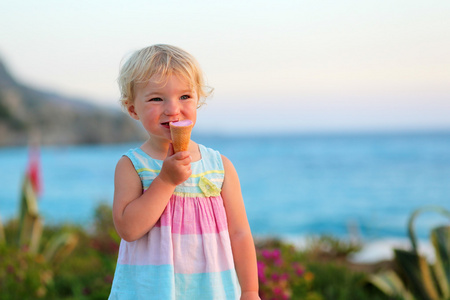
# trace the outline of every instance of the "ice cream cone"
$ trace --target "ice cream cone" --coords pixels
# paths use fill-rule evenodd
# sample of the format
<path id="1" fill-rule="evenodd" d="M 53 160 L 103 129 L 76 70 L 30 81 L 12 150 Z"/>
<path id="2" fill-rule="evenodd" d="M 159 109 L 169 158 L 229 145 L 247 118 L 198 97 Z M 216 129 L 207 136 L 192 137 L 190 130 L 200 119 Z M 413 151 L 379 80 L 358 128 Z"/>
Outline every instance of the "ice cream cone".
<path id="1" fill-rule="evenodd" d="M 175 152 L 186 151 L 188 150 L 189 140 L 190 142 L 191 131 L 193 127 L 193 122 L 189 120 L 182 120 L 184 121 L 172 122 L 170 124 L 170 128 L 173 146 Z"/>

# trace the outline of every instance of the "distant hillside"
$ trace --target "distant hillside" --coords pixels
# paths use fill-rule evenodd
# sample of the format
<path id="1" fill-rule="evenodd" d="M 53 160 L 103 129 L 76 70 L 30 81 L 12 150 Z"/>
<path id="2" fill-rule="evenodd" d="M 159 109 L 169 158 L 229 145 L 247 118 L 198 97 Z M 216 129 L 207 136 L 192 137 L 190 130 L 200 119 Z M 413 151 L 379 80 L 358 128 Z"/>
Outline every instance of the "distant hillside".
<path id="1" fill-rule="evenodd" d="M 26 145 L 32 136 L 38 136 L 41 144 L 69 144 L 92 143 L 116 143 L 140 140 L 144 138 L 143 129 L 134 120 L 118 109 L 101 107 L 83 100 L 70 98 L 56 93 L 47 92 L 25 86 L 15 79 L 0 59 L 0 146 Z"/>

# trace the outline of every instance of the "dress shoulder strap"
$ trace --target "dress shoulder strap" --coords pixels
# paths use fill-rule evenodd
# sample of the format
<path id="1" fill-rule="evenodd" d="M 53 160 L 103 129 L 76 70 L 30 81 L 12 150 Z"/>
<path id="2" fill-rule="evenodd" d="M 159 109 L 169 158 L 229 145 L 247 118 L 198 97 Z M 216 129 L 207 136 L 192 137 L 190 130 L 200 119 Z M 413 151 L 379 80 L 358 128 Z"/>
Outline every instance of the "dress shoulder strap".
<path id="1" fill-rule="evenodd" d="M 149 171 L 155 173 L 159 173 L 161 169 L 162 165 L 162 161 L 159 161 L 152 158 L 139 148 L 134 148 L 136 149 L 131 149 L 124 154 L 124 156 L 128 157 L 131 161 L 136 171 L 139 173 L 144 170 Z"/>
<path id="2" fill-rule="evenodd" d="M 160 173 L 162 165 L 162 161 L 156 160 L 152 158 L 139 148 L 134 148 L 136 149 L 131 149 L 123 155 L 130 159 L 137 173 L 141 180 L 142 186 L 144 191 L 149 187 L 154 178 Z"/>
<path id="3" fill-rule="evenodd" d="M 222 158 L 220 152 L 216 150 L 206 147 L 203 145 L 199 144 L 199 148 L 202 156 L 202 163 L 203 167 L 207 170 L 218 170 L 223 171 L 224 169 Z"/>

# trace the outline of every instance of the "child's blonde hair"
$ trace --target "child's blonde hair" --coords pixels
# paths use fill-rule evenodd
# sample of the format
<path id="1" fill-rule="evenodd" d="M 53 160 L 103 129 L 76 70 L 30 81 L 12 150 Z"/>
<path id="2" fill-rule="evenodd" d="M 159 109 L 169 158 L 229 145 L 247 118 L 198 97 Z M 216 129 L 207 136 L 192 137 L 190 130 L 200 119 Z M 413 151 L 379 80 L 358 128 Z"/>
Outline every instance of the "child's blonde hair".
<path id="1" fill-rule="evenodd" d="M 196 59 L 186 51 L 174 46 L 162 44 L 158 44 L 144 48 L 133 53 L 120 68 L 118 82 L 121 94 L 121 102 L 124 107 L 130 103 L 134 103 L 135 93 L 135 88 L 136 84 L 148 82 L 153 75 L 160 75 L 163 81 L 173 74 L 183 77 L 197 93 L 199 99 L 198 108 L 205 102 L 205 98 L 211 94 L 213 89 L 205 86 L 202 71 Z"/>

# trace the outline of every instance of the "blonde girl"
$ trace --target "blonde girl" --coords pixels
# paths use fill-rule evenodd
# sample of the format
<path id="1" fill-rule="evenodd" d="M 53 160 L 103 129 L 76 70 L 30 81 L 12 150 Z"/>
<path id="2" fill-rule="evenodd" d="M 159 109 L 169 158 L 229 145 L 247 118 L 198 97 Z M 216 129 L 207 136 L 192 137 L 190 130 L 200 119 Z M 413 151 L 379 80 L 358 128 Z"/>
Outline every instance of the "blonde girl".
<path id="1" fill-rule="evenodd" d="M 205 87 L 202 73 L 195 59 L 188 53 L 180 48 L 168 45 L 154 45 L 135 52 L 121 67 L 119 81 L 123 105 L 131 117 L 141 122 L 149 137 L 139 148 L 129 150 L 119 161 L 116 168 L 113 210 L 113 217 L 116 229 L 122 239 L 110 299 L 239 299 L 244 300 L 259 299 L 255 249 L 245 210 L 238 176 L 232 162 L 216 151 L 190 140 L 188 151 L 174 153 L 169 124 L 178 121 L 189 120 L 196 124 L 197 109 L 208 95 L 210 91 Z"/>

